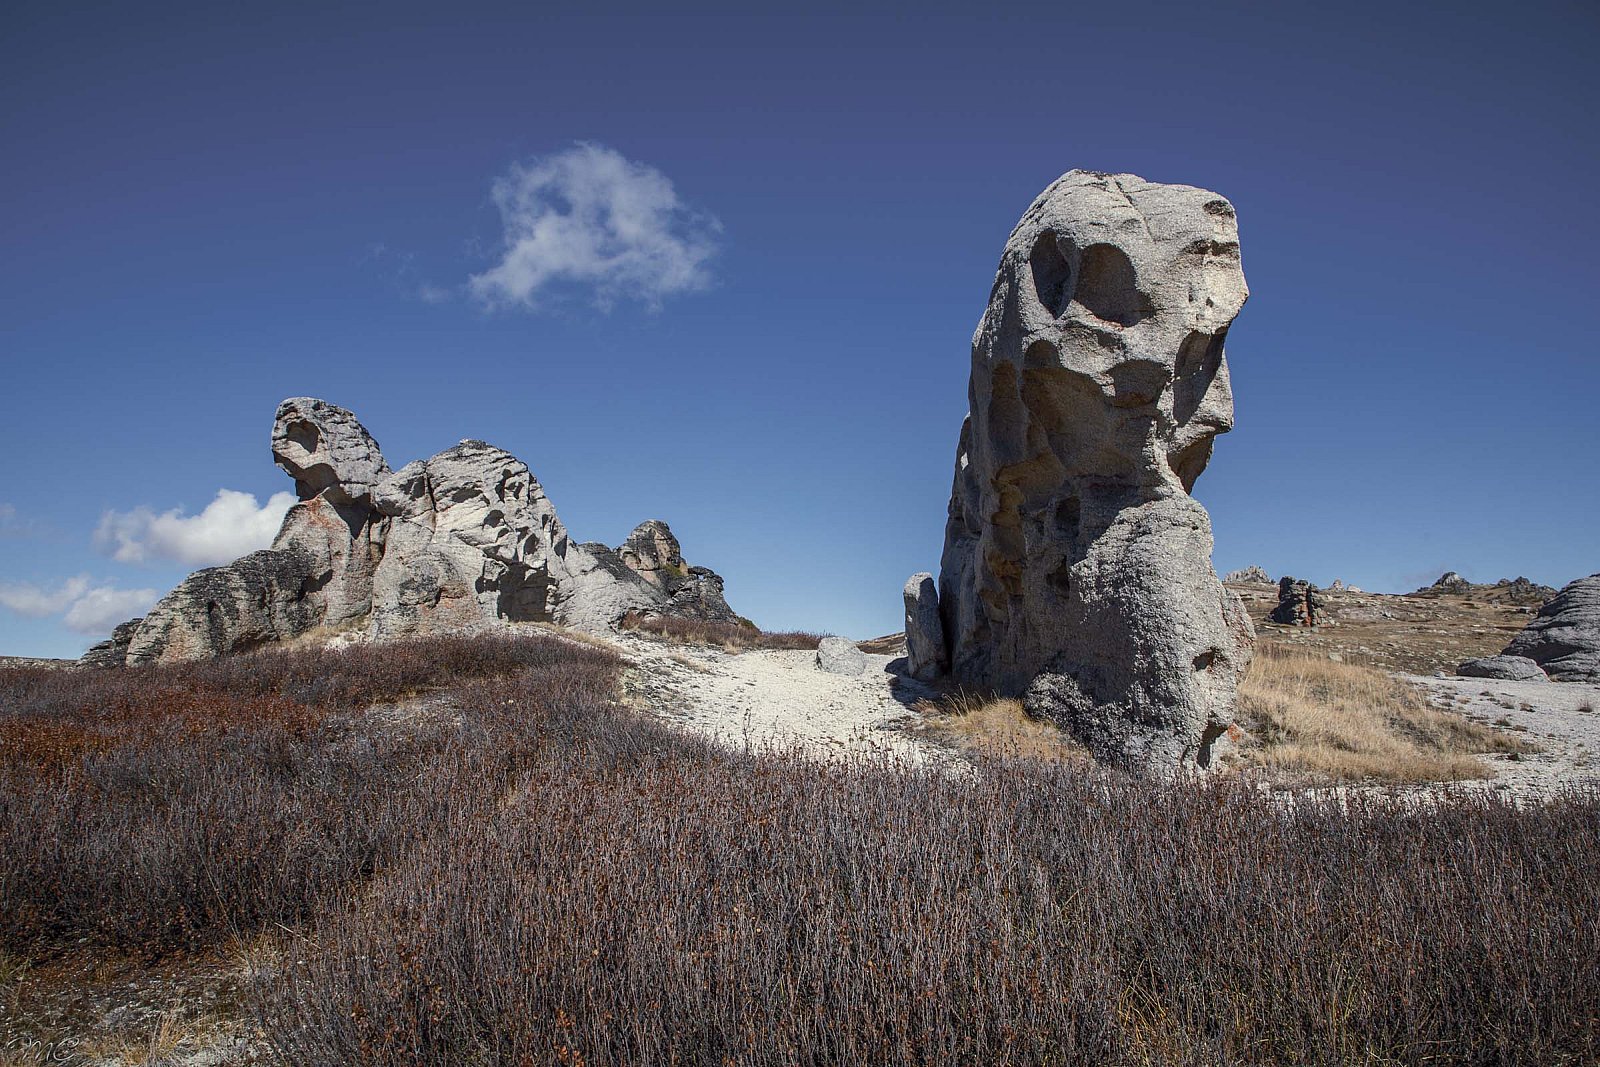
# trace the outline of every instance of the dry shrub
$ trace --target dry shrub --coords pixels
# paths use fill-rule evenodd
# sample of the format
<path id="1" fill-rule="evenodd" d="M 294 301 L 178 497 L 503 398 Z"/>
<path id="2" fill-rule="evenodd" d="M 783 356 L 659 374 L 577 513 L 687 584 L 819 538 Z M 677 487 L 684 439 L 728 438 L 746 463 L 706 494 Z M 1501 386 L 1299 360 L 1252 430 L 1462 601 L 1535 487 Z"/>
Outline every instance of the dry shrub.
<path id="1" fill-rule="evenodd" d="M 1029 716 L 1018 699 L 988 697 L 963 691 L 938 701 L 921 701 L 915 708 L 926 717 L 922 729 L 962 750 L 981 756 L 1086 763 L 1091 759 L 1086 749 L 1058 727 Z"/>
<path id="2" fill-rule="evenodd" d="M 464 790 L 504 791 L 530 741 L 523 723 L 551 703 L 581 710 L 609 703 L 619 660 L 554 640 L 482 637 L 400 642 L 345 650 L 273 652 L 173 667 L 100 671 L 0 671 L 0 943 L 23 948 L 72 936 L 151 953 L 198 946 L 273 924 L 294 923 L 353 884 L 392 863 L 445 818 Z M 447 684 L 488 706 L 469 723 L 452 716 L 410 717 L 402 727 L 362 709 Z M 484 677 L 521 695 L 522 705 L 480 701 Z"/>
<path id="3" fill-rule="evenodd" d="M 1235 778 L 1151 786 L 1110 771 L 1041 760 L 984 759 L 981 774 L 723 752 L 616 705 L 617 658 L 567 641 L 483 639 L 231 659 L 182 669 L 73 674 L 53 681 L 0 673 L 0 716 L 24 743 L 52 723 L 75 730 L 47 756 L 9 746 L 0 760 L 0 948 L 15 958 L 85 937 L 154 952 L 197 948 L 234 934 L 266 944 L 249 990 L 252 1015 L 285 1064 L 981 1064 L 1590 1063 L 1600 1057 L 1600 923 L 1600 794 L 1574 791 L 1525 809 L 1493 796 L 1457 796 L 1413 809 L 1371 799 L 1276 799 Z M 363 714 L 364 702 L 436 688 L 450 715 Z"/>
<path id="4" fill-rule="evenodd" d="M 1239 686 L 1239 716 L 1262 744 L 1250 757 L 1269 768 L 1306 773 L 1326 779 L 1400 782 L 1449 781 L 1487 777 L 1490 771 L 1474 754 L 1493 752 L 1524 752 L 1533 749 L 1527 742 L 1430 706 L 1415 688 L 1380 671 L 1298 651 L 1268 646 L 1261 647 Z"/>
<path id="5" fill-rule="evenodd" d="M 879 764 L 827 765 L 791 755 L 764 758 L 662 749 L 621 759 L 579 746 L 537 758 L 506 809 L 465 813 L 454 827 L 419 844 L 408 865 L 377 881 L 360 906 L 328 917 L 263 961 L 255 990 L 264 1027 L 289 1063 L 444 1064 L 478 1063 L 691 1064 L 1450 1064 L 1591 1062 L 1600 1051 L 1600 926 L 1590 921 L 1600 902 L 1600 796 L 1574 794 L 1526 811 L 1495 797 L 1463 797 L 1422 810 L 1359 801 L 1277 800 L 1235 778 L 1152 787 L 1113 773 L 1038 761 L 988 763 L 984 774 L 960 776 Z"/>
<path id="6" fill-rule="evenodd" d="M 662 616 L 644 616 L 631 611 L 619 623 L 623 628 L 665 639 L 673 643 L 720 646 L 730 651 L 757 649 L 788 650 L 815 650 L 824 635 L 801 632 L 765 632 L 746 620 L 729 622 Z"/>

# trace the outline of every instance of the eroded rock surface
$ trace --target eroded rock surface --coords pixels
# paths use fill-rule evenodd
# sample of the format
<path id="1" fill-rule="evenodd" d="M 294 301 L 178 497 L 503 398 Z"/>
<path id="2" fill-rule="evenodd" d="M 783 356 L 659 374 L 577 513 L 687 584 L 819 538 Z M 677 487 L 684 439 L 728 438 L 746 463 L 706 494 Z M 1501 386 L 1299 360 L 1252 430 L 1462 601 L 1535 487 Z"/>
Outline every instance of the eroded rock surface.
<path id="1" fill-rule="evenodd" d="M 1600 573 L 1570 583 L 1540 609 L 1537 616 L 1505 649 L 1503 655 L 1527 657 L 1535 662 L 1550 679 L 1559 681 L 1600 683 Z"/>
<path id="2" fill-rule="evenodd" d="M 1254 635 L 1242 606 L 1213 573 L 1210 518 L 1189 492 L 1210 458 L 1214 437 L 1232 427 L 1233 403 L 1223 348 L 1229 325 L 1247 298 L 1233 206 L 1217 194 L 1186 186 L 1154 184 L 1132 176 L 1073 170 L 1052 184 L 1025 213 L 1006 244 L 988 307 L 973 340 L 968 418 L 961 432 L 938 591 L 951 674 L 962 684 L 1023 697 L 1029 712 L 1063 725 L 1101 757 L 1151 769 L 1210 764 L 1233 718 L 1237 676 L 1249 659 Z"/>
<path id="3" fill-rule="evenodd" d="M 739 618 L 725 600 L 723 579 L 708 568 L 688 565 L 683 558 L 678 540 L 664 520 L 648 520 L 634 529 L 617 551 L 620 561 L 670 598 L 675 615 L 719 621 L 735 621 Z"/>
<path id="4" fill-rule="evenodd" d="M 917 680 L 930 681 L 948 672 L 948 657 L 935 580 L 931 573 L 923 572 L 909 578 L 903 590 L 905 617 L 904 629 L 907 649 L 907 672 Z"/>
<path id="5" fill-rule="evenodd" d="M 819 669 L 829 673 L 853 677 L 859 677 L 868 665 L 868 658 L 855 643 L 845 638 L 831 636 L 821 639 L 816 655 L 816 662 Z"/>
<path id="6" fill-rule="evenodd" d="M 116 626 L 108 639 L 92 646 L 79 658 L 79 663 L 84 666 L 98 668 L 120 667 L 124 664 L 129 646 L 144 618 L 138 617 Z"/>
<path id="7" fill-rule="evenodd" d="M 1298 626 L 1316 626 L 1321 620 L 1327 603 L 1318 587 L 1308 581 L 1285 576 L 1278 583 L 1278 604 L 1269 617 L 1271 621 L 1285 625 Z"/>
<path id="8" fill-rule="evenodd" d="M 1524 656 L 1499 655 L 1466 661 L 1458 666 L 1457 673 L 1462 676 L 1510 680 L 1523 680 L 1544 681 L 1547 676 L 1535 661 Z"/>
<path id="9" fill-rule="evenodd" d="M 1230 583 L 1247 583 L 1274 584 L 1269 574 L 1262 568 L 1256 565 L 1252 565 L 1242 569 L 1230 572 L 1224 577 L 1224 581 Z"/>
<path id="10" fill-rule="evenodd" d="M 630 567 L 605 545 L 574 543 L 526 463 L 490 444 L 469 440 L 392 472 L 375 441 L 351 412 L 315 398 L 292 398 L 279 406 L 272 434 L 274 460 L 293 478 L 302 501 L 290 509 L 272 547 L 189 576 L 131 629 L 123 659 L 130 665 L 202 658 L 239 651 L 319 631 L 361 630 L 378 638 L 470 629 L 510 622 L 544 621 L 601 631 L 626 614 L 733 614 L 722 595 L 722 580 L 709 570 L 684 565 L 675 537 L 664 523 L 645 524 L 630 539 L 635 557 L 648 538 L 654 567 Z M 116 661 L 115 647 L 95 646 L 95 661 Z"/>

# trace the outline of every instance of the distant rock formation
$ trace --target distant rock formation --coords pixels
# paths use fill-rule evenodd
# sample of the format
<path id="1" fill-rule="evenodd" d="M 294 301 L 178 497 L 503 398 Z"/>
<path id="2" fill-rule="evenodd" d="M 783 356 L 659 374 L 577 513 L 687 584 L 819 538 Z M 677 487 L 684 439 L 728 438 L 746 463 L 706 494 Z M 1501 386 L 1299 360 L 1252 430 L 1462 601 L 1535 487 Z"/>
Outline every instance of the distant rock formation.
<path id="1" fill-rule="evenodd" d="M 1264 569 L 1256 565 L 1252 565 L 1241 569 L 1230 572 L 1222 579 L 1226 583 L 1244 583 L 1273 584 L 1273 579 Z"/>
<path id="2" fill-rule="evenodd" d="M 1318 587 L 1308 581 L 1296 579 L 1286 575 L 1278 583 L 1279 602 L 1269 616 L 1270 621 L 1285 625 L 1316 626 L 1327 604 Z"/>
<path id="3" fill-rule="evenodd" d="M 1429 586 L 1422 587 L 1408 595 L 1413 597 L 1466 596 L 1499 602 L 1528 605 L 1542 605 L 1557 595 L 1557 589 L 1535 583 L 1525 577 L 1520 576 L 1514 579 L 1503 578 L 1492 584 L 1472 583 L 1456 572 L 1450 570 Z"/>
<path id="4" fill-rule="evenodd" d="M 1496 584 L 1496 589 L 1503 592 L 1508 600 L 1514 603 L 1542 605 L 1555 597 L 1559 593 L 1555 588 L 1533 582 L 1525 577 L 1520 576 L 1514 579 L 1501 579 Z"/>
<path id="5" fill-rule="evenodd" d="M 1417 590 L 1417 594 L 1424 595 L 1462 595 L 1471 591 L 1472 584 L 1455 571 L 1449 571 L 1444 574 L 1431 585 Z"/>
<path id="6" fill-rule="evenodd" d="M 1223 348 L 1229 325 L 1246 300 L 1233 206 L 1205 189 L 1150 183 L 1134 176 L 1073 170 L 1046 188 L 1020 220 L 1005 247 L 990 301 L 973 341 L 968 416 L 960 435 L 938 593 L 945 649 L 955 681 L 1023 699 L 1029 713 L 1060 724 L 1099 757 L 1153 771 L 1212 764 L 1233 721 L 1237 679 L 1252 653 L 1253 630 L 1240 600 L 1222 587 L 1212 568 L 1209 516 L 1188 493 L 1210 458 L 1214 437 L 1233 426 L 1232 397 Z M 927 630 L 908 634 L 908 643 L 932 641 Z"/>
<path id="7" fill-rule="evenodd" d="M 1534 662 L 1546 676 L 1555 681 L 1600 683 L 1600 573 L 1571 582 L 1541 608 L 1534 620 L 1506 646 L 1502 655 L 1506 657 L 1524 657 Z"/>
<path id="8" fill-rule="evenodd" d="M 502 622 L 547 621 L 589 630 L 604 630 L 627 612 L 720 619 L 733 617 L 714 572 L 686 565 L 666 523 L 643 523 L 620 550 L 572 541 L 539 483 L 521 460 L 484 442 L 469 440 L 392 472 L 375 441 L 350 411 L 314 398 L 291 398 L 278 407 L 272 435 L 274 461 L 294 479 L 298 496 L 271 547 L 189 576 L 142 619 L 126 624 L 89 654 L 95 663 L 123 662 L 134 665 L 204 658 L 264 645 L 317 631 L 361 630 L 383 637 L 477 628 Z"/>

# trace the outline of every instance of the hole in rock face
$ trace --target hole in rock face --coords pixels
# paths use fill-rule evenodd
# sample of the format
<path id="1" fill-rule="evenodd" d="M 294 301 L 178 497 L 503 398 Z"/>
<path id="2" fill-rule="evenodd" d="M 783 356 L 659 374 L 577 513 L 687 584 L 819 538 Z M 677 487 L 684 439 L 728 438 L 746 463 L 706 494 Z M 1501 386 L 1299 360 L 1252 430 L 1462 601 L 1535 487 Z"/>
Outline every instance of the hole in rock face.
<path id="1" fill-rule="evenodd" d="M 1064 598 L 1069 595 L 1071 583 L 1070 561 L 1064 560 L 1057 568 L 1048 575 L 1048 582 L 1057 593 Z"/>
<path id="2" fill-rule="evenodd" d="M 1025 350 L 1023 364 L 1025 369 L 1053 369 L 1061 366 L 1061 357 L 1059 351 L 1054 344 L 1046 340 L 1041 339 L 1035 341 Z"/>
<path id="3" fill-rule="evenodd" d="M 1136 273 L 1132 262 L 1121 249 L 1109 244 L 1093 244 L 1083 250 L 1073 299 L 1098 319 L 1124 326 L 1134 325 L 1153 314 L 1152 301 L 1138 288 Z"/>
<path id="4" fill-rule="evenodd" d="M 1059 247 L 1056 234 L 1046 230 L 1036 241 L 1030 254 L 1030 264 L 1036 296 L 1043 307 L 1053 316 L 1059 318 L 1065 311 L 1070 301 L 1071 268 Z"/>
<path id="5" fill-rule="evenodd" d="M 1158 361 L 1138 359 L 1125 361 L 1112 368 L 1111 373 L 1114 389 L 1113 404 L 1118 407 L 1137 407 L 1158 401 L 1169 383 L 1171 372 L 1165 364 Z"/>
<path id="6" fill-rule="evenodd" d="M 1067 537 L 1076 538 L 1079 530 L 1081 519 L 1081 501 L 1076 497 L 1069 497 L 1058 504 L 1056 511 L 1056 524 L 1059 530 Z"/>
<path id="7" fill-rule="evenodd" d="M 320 439 L 318 431 L 314 424 L 306 421 L 299 421 L 291 424 L 287 429 L 286 437 L 292 442 L 309 453 L 313 452 L 317 449 Z"/>
<path id="8" fill-rule="evenodd" d="M 1209 649 L 1197 655 L 1193 661 L 1194 669 L 1198 672 L 1208 670 L 1216 660 L 1218 653 L 1216 649 Z"/>

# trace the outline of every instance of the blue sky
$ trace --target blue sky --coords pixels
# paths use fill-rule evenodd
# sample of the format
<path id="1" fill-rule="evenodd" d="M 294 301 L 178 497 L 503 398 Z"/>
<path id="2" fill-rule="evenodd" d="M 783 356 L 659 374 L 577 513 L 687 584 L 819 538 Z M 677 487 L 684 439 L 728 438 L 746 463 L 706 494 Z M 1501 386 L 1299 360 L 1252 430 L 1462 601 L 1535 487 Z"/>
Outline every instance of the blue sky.
<path id="1" fill-rule="evenodd" d="M 1592 4 L 983 6 L 981 14 L 743 16 L 707 7 L 679 16 L 554 17 L 519 6 L 306 7 L 7 5 L 0 37 L 0 347 L 6 404 L 0 426 L 0 654 L 69 655 L 203 561 L 265 540 L 291 483 L 269 461 L 271 414 L 283 396 L 315 394 L 356 410 L 396 465 L 478 436 L 526 459 L 576 536 L 615 544 L 642 518 L 668 519 L 691 560 L 720 570 L 733 605 L 769 628 L 806 627 L 865 637 L 898 629 L 903 577 L 937 565 L 972 337 L 1009 227 L 1046 183 L 1074 166 L 1214 188 L 1236 204 L 1251 298 L 1228 338 L 1238 418 L 1196 490 L 1214 518 L 1219 572 L 1245 565 L 1400 592 L 1453 568 L 1478 581 L 1522 574 L 1554 585 L 1600 569 L 1599 359 L 1591 321 L 1600 269 L 1596 195 L 1600 17 Z M 628 232 L 586 233 L 583 212 L 551 230 L 551 194 L 599 189 Z"/>

